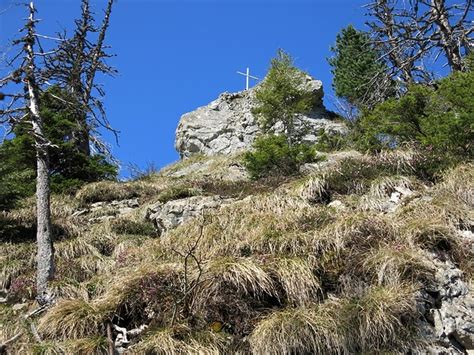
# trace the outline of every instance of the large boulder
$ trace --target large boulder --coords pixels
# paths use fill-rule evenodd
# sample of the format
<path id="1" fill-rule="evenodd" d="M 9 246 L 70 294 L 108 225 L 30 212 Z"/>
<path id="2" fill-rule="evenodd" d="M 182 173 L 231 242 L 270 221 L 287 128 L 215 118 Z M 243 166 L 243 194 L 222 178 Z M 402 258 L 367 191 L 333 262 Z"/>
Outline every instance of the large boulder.
<path id="1" fill-rule="evenodd" d="M 221 154 L 231 154 L 249 148 L 257 136 L 261 132 L 256 119 L 252 113 L 252 109 L 255 105 L 255 88 L 235 93 L 224 93 L 209 104 L 189 113 L 184 114 L 181 118 L 176 133 L 175 147 L 183 159 L 196 154 L 212 155 Z M 307 133 L 303 140 L 312 143 L 316 142 L 321 129 L 330 134 L 337 133 L 344 133 L 348 130 L 343 123 L 332 120 L 332 114 L 326 110 L 322 102 L 323 94 L 322 82 L 307 76 L 306 86 L 314 95 L 314 105 L 312 111 L 307 115 L 301 115 L 297 121 L 297 125 L 303 126 Z M 277 125 L 275 131 L 280 130 Z"/>

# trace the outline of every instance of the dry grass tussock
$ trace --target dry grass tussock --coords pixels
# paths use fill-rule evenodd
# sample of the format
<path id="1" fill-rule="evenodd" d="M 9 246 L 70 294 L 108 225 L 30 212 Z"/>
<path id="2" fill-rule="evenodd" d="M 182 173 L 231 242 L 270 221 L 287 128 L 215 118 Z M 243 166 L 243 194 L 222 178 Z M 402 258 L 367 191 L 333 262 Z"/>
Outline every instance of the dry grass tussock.
<path id="1" fill-rule="evenodd" d="M 60 301 L 45 314 L 40 320 L 38 326 L 38 331 L 45 337 L 51 339 L 59 339 L 63 340 L 74 339 L 79 339 L 99 334 L 104 334 L 104 326 L 109 314 L 105 310 L 98 307 L 91 302 L 79 299 L 68 299 Z"/>
<path id="2" fill-rule="evenodd" d="M 358 208 L 364 211 L 370 210 L 381 211 L 381 212 L 385 211 L 386 202 L 391 198 L 392 193 L 397 192 L 410 199 L 420 195 L 419 191 L 425 188 L 420 182 L 415 179 L 402 176 L 386 176 L 373 181 L 368 192 L 360 198 Z M 405 196 L 406 193 L 409 196 Z"/>
<path id="3" fill-rule="evenodd" d="M 226 287 L 230 287 L 240 293 L 247 295 L 251 295 L 257 298 L 267 295 L 273 296 L 277 296 L 277 289 L 275 283 L 269 274 L 257 261 L 250 258 L 239 258 L 225 257 L 214 259 L 205 265 L 203 274 L 206 281 L 201 287 L 201 294 L 198 301 L 204 305 L 211 298 L 218 297 Z"/>
<path id="4" fill-rule="evenodd" d="M 49 339 L 58 339 L 62 340 L 87 338 L 96 335 L 105 334 L 105 324 L 115 316 L 126 317 L 142 317 L 144 309 L 136 308 L 143 304 L 139 301 L 146 301 L 144 297 L 148 286 L 153 287 L 158 286 L 165 275 L 176 272 L 173 265 L 143 266 L 138 269 L 133 269 L 115 278 L 113 284 L 103 285 L 105 291 L 95 299 L 89 300 L 82 298 L 61 300 L 51 308 L 39 322 L 38 329 L 43 336 Z M 164 298 L 160 298 L 160 294 L 152 293 L 159 298 L 156 302 L 165 302 Z M 154 281 L 149 285 L 145 284 L 142 280 L 150 280 Z M 176 274 L 171 274 L 175 278 Z M 154 277 L 158 275 L 163 277 Z"/>
<path id="5" fill-rule="evenodd" d="M 130 354 L 146 354 L 150 353 L 155 354 L 171 355 L 184 354 L 195 354 L 212 355 L 223 354 L 228 348 L 227 340 L 222 335 L 207 331 L 194 332 L 188 327 L 182 325 L 171 328 L 164 328 L 148 332 L 141 342 L 131 347 Z"/>
<path id="6" fill-rule="evenodd" d="M 16 244 L 4 243 L 0 249 L 0 288 L 5 288 L 18 276 L 22 274 L 28 274 L 33 272 L 35 265 L 35 257 L 36 245 L 33 243 Z"/>
<path id="7" fill-rule="evenodd" d="M 452 195 L 448 196 L 444 195 L 445 199 L 440 199 L 436 196 L 430 201 L 418 201 L 409 205 L 396 216 L 401 226 L 400 233 L 408 245 L 416 246 L 423 249 L 436 253 L 440 253 L 450 257 L 461 269 L 469 275 L 474 275 L 474 247 L 473 240 L 462 236 L 464 230 L 470 231 L 474 225 L 474 214 L 472 209 L 462 203 Z"/>
<path id="8" fill-rule="evenodd" d="M 409 325 L 405 324 L 407 319 L 417 318 L 415 296 L 416 287 L 409 284 L 397 284 L 392 286 L 372 287 L 366 290 L 359 296 L 348 296 L 341 298 L 333 298 L 319 304 L 306 307 L 288 308 L 280 311 L 274 312 L 259 322 L 250 336 L 250 343 L 253 354 L 289 354 L 293 353 L 344 354 L 403 350 L 414 345 L 414 335 Z"/>
<path id="9" fill-rule="evenodd" d="M 340 251 L 343 248 L 355 248 L 359 250 L 364 250 L 375 247 L 384 241 L 388 241 L 396 239 L 398 226 L 390 217 L 362 212 L 356 213 L 348 212 L 340 213 L 335 221 L 327 225 L 320 233 L 327 239 L 334 240 Z"/>
<path id="10" fill-rule="evenodd" d="M 235 346 L 255 354 L 404 352 L 416 348 L 417 291 L 432 283 L 434 270 L 433 257 L 438 254 L 453 261 L 468 275 L 472 275 L 474 255 L 459 231 L 473 230 L 473 165 L 465 164 L 447 172 L 438 184 L 427 188 L 409 174 L 415 158 L 411 152 L 384 153 L 370 159 L 366 157 L 341 160 L 329 168 L 291 182 L 274 191 L 252 195 L 196 218 L 157 238 L 143 219 L 145 208 L 160 196 L 166 199 L 180 197 L 180 189 L 172 189 L 173 185 L 191 189 L 196 181 L 167 177 L 193 165 L 191 160 L 160 173 L 131 183 L 106 183 L 87 185 L 78 194 L 78 200 L 56 201 L 54 216 L 78 229 L 72 236 L 55 241 L 58 278 L 52 285 L 61 297 L 51 309 L 40 316 L 38 328 L 45 341 L 36 347 L 39 353 L 52 354 L 64 352 L 95 354 L 103 351 L 106 322 L 111 321 L 130 330 L 145 324 L 151 326 L 128 352 L 137 354 L 150 353 L 175 354 L 220 354 L 232 352 Z M 3 244 L 0 253 L 0 286 L 7 287 L 16 279 L 33 278 L 35 243 L 21 242 Z M 100 199 L 122 199 L 135 196 L 145 200 L 133 213 L 91 225 L 70 216 L 76 207 Z M 397 187 L 419 191 L 421 195 L 401 206 L 393 213 L 383 214 L 374 209 L 363 210 L 363 199 L 385 199 Z M 324 205 L 335 197 L 357 196 L 354 205 L 339 211 Z M 33 207 L 26 204 L 9 216 L 25 225 L 32 222 Z M 183 297 L 187 283 L 198 283 L 184 303 L 189 307 L 176 307 L 176 300 Z M 2 339 L 25 326 L 16 320 L 0 331 Z M 201 262 L 190 261 L 185 272 L 183 255 L 197 242 L 195 257 Z M 15 350 L 26 344 L 31 351 L 34 340 L 24 337 Z M 11 313 L 0 311 L 0 319 L 10 319 Z M 222 172 L 229 168 L 223 157 Z M 217 330 L 211 327 L 215 322 L 223 325 Z M 359 169 L 356 161 L 366 164 Z"/>
<path id="11" fill-rule="evenodd" d="M 250 344 L 253 354 L 280 354 L 303 353 L 348 353 L 347 348 L 347 344 L 349 341 L 345 338 L 347 333 L 346 317 L 342 313 L 344 309 L 344 304 L 339 300 L 330 300 L 323 303 L 312 307 L 294 308 L 289 308 L 274 312 L 259 322 L 256 326 L 250 337 Z"/>
<path id="12" fill-rule="evenodd" d="M 106 354 L 108 347 L 108 342 L 106 338 L 102 336 L 93 337 L 57 342 L 46 341 L 35 345 L 30 349 L 33 354 L 50 355 L 77 354 L 80 355 L 97 355 Z"/>
<path id="13" fill-rule="evenodd" d="M 443 175 L 442 181 L 435 187 L 435 191 L 442 193 L 448 193 L 453 195 L 468 206 L 474 207 L 474 163 L 467 163 L 456 167 L 445 172 Z"/>
<path id="14" fill-rule="evenodd" d="M 293 257 L 295 258 L 277 258 L 269 263 L 268 267 L 271 273 L 275 274 L 277 280 L 283 289 L 288 303 L 303 306 L 311 303 L 317 299 L 319 292 L 321 292 L 321 285 L 315 274 L 315 271 L 310 262 L 306 259 Z"/>
<path id="15" fill-rule="evenodd" d="M 283 253 L 287 255 L 307 254 L 310 243 L 311 231 L 327 224 L 331 219 L 327 208 L 312 206 L 303 202 L 299 198 L 280 195 L 249 196 L 243 200 L 224 207 L 206 217 L 203 235 L 200 245 L 199 250 L 205 257 L 219 256 L 243 256 L 252 254 Z M 195 240 L 200 232 L 199 220 L 192 223 L 184 224 L 163 237 L 163 245 L 185 250 L 189 240 Z"/>
<path id="16" fill-rule="evenodd" d="M 397 180 L 394 176 L 413 175 L 414 171 L 414 164 L 417 158 L 417 154 L 411 151 L 382 152 L 374 156 L 351 156 L 336 161 L 325 169 L 313 173 L 303 179 L 303 184 L 297 185 L 297 193 L 305 200 L 311 203 L 329 203 L 334 196 L 352 194 L 357 194 L 361 195 L 369 191 L 376 196 L 387 192 Z M 398 178 L 398 183 L 406 183 L 411 186 L 409 181 L 403 182 L 404 178 Z"/>
<path id="17" fill-rule="evenodd" d="M 103 181 L 86 185 L 77 192 L 75 198 L 78 203 L 82 205 L 85 205 L 96 202 L 106 202 L 117 201 L 135 198 L 148 198 L 159 193 L 159 191 L 167 187 L 170 179 L 164 179 L 157 177 L 149 180 L 138 180 L 126 182 Z"/>
<path id="18" fill-rule="evenodd" d="M 400 244 L 396 243 L 385 243 L 376 248 L 370 249 L 363 253 L 357 256 L 355 263 L 359 274 L 371 280 L 372 283 L 380 285 L 395 283 L 402 280 L 417 281 L 428 283 L 433 279 L 435 270 L 429 256 L 420 249 Z"/>
<path id="19" fill-rule="evenodd" d="M 27 242 L 34 242 L 36 237 L 36 208 L 35 201 L 31 198 L 22 202 L 21 206 L 8 212 L 0 211 L 0 242 L 22 243 Z M 71 217 L 74 211 L 74 202 L 71 198 L 66 196 L 62 197 L 54 196 L 51 201 L 52 231 L 54 240 L 61 240 L 78 237 L 83 232 L 79 220 Z"/>
<path id="20" fill-rule="evenodd" d="M 176 276 L 182 272 L 182 265 L 175 263 L 164 263 L 158 264 L 146 263 L 135 267 L 118 270 L 113 281 L 110 282 L 107 288 L 107 292 L 103 296 L 96 300 L 99 304 L 106 305 L 108 309 L 116 308 L 121 304 L 126 301 L 128 296 L 136 290 L 141 281 L 149 275 L 162 275 L 164 276 L 170 274 Z"/>

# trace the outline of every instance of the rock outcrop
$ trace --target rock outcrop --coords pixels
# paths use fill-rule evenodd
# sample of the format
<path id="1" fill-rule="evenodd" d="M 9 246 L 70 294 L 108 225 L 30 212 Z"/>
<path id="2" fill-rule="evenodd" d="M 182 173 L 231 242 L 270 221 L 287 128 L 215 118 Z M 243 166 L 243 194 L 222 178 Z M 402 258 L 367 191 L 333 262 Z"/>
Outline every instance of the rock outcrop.
<path id="1" fill-rule="evenodd" d="M 195 196 L 192 197 L 175 200 L 170 201 L 166 203 L 158 203 L 148 208 L 147 214 L 147 218 L 153 222 L 159 234 L 161 234 L 176 227 L 194 217 L 196 217 L 206 211 L 218 208 L 222 205 L 229 202 L 218 196 Z"/>
<path id="2" fill-rule="evenodd" d="M 424 329 L 424 338 L 429 344 L 423 353 L 434 354 L 458 354 L 471 353 L 474 349 L 474 299 L 469 289 L 469 285 L 465 282 L 463 273 L 449 260 L 441 260 L 438 255 L 433 254 L 433 260 L 436 271 L 435 278 L 435 284 L 430 288 L 425 290 L 424 298 L 425 302 L 425 314 L 426 324 L 422 325 L 422 329 Z"/>
<path id="3" fill-rule="evenodd" d="M 257 136 L 261 132 L 257 121 L 252 113 L 252 109 L 255 105 L 255 88 L 237 93 L 223 93 L 215 100 L 209 104 L 189 113 L 184 114 L 181 118 L 176 133 L 175 147 L 183 159 L 196 154 L 212 155 L 219 154 L 230 154 L 249 148 Z M 345 124 L 331 120 L 331 113 L 326 110 L 322 102 L 323 94 L 322 82 L 307 76 L 307 86 L 314 95 L 314 106 L 312 112 L 305 116 L 301 115 L 297 121 L 297 125 L 304 126 L 308 133 L 304 138 L 305 141 L 315 143 L 318 139 L 318 134 L 321 129 L 330 134 L 337 133 L 345 133 L 347 129 Z M 280 129 L 277 124 L 275 131 Z"/>

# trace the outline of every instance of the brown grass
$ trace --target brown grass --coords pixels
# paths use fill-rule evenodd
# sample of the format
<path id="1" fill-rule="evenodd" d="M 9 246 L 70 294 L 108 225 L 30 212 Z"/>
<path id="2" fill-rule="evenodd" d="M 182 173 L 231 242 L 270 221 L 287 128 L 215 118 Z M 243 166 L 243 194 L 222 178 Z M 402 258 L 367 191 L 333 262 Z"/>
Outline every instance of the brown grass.
<path id="1" fill-rule="evenodd" d="M 337 300 L 332 300 L 320 305 L 309 308 L 291 308 L 274 312 L 258 323 L 250 337 L 250 345 L 253 354 L 276 354 L 307 353 L 325 354 L 334 353 L 348 353 L 347 344 L 349 340 L 345 338 L 347 332 L 345 328 L 344 319 L 337 318 L 343 308 L 343 304 Z"/>
<path id="2" fill-rule="evenodd" d="M 320 284 L 310 263 L 306 260 L 302 258 L 278 258 L 270 263 L 269 267 L 272 273 L 274 273 L 277 279 L 284 291 L 286 299 L 290 304 L 303 306 L 311 303 L 315 301 L 320 291 Z"/>
<path id="3" fill-rule="evenodd" d="M 225 288 L 230 287 L 243 294 L 251 294 L 257 298 L 266 295 L 277 296 L 276 285 L 271 277 L 258 262 L 250 258 L 239 258 L 225 257 L 214 259 L 205 265 L 204 274 L 204 279 L 209 280 L 202 287 L 202 302 L 206 303 L 206 299 L 213 297 L 217 297 Z"/>
<path id="4" fill-rule="evenodd" d="M 412 284 L 397 284 L 390 286 L 368 288 L 360 297 L 351 295 L 347 298 L 327 300 L 323 303 L 309 307 L 297 308 L 290 308 L 274 312 L 258 323 L 250 337 L 250 343 L 253 353 L 260 354 L 287 354 L 296 353 L 341 354 L 392 351 L 402 351 L 416 346 L 416 334 L 412 333 L 410 322 L 406 324 L 407 320 L 412 320 L 417 318 L 416 304 L 414 296 L 416 289 Z"/>
<path id="5" fill-rule="evenodd" d="M 64 340 L 71 339 L 79 339 L 99 334 L 104 333 L 104 324 L 108 317 L 109 313 L 89 302 L 79 299 L 72 299 L 70 300 L 61 300 L 44 315 L 40 320 L 38 326 L 38 330 L 44 337 Z"/>
<path id="6" fill-rule="evenodd" d="M 271 354 L 316 353 L 321 354 L 407 352 L 417 349 L 417 322 L 422 315 L 417 313 L 417 292 L 433 283 L 436 259 L 450 260 L 470 277 L 474 274 L 472 241 L 461 233 L 473 229 L 473 165 L 465 164 L 446 172 L 438 184 L 428 188 L 410 175 L 416 158 L 411 152 L 397 152 L 370 157 L 353 158 L 350 164 L 339 161 L 309 176 L 283 184 L 273 190 L 249 183 L 239 193 L 239 182 L 204 184 L 207 175 L 212 167 L 212 159 L 195 159 L 200 163 L 207 162 L 203 169 L 195 172 L 192 177 L 171 178 L 167 175 L 189 167 L 202 169 L 188 161 L 139 181 L 88 185 L 79 192 L 77 200 L 54 197 L 54 216 L 64 232 L 61 239 L 55 242 L 58 277 L 51 285 L 60 299 L 39 320 L 39 330 L 45 341 L 34 350 L 46 354 L 65 353 L 91 354 L 104 352 L 105 321 L 111 320 L 129 329 L 148 323 L 149 327 L 129 353 L 198 354 L 240 353 Z M 184 224 L 158 238 L 149 233 L 142 219 L 147 208 L 161 196 L 166 200 L 182 196 L 177 186 L 189 189 L 198 187 L 203 194 L 220 193 L 236 196 L 236 201 Z M 7 287 L 17 278 L 34 280 L 36 245 L 22 241 L 3 244 L 0 253 L 0 286 Z M 132 196 L 140 197 L 140 207 L 131 213 L 111 221 L 87 222 L 91 216 L 71 218 L 73 211 L 81 205 L 97 200 L 124 199 Z M 177 252 L 186 252 L 199 239 L 195 255 L 201 262 L 203 272 L 199 284 L 189 296 L 189 308 L 178 307 L 175 322 L 170 325 L 176 299 L 183 297 L 185 277 L 183 259 Z M 398 186 L 420 192 L 392 213 L 378 214 L 377 202 L 387 199 Z M 5 339 L 20 328 L 28 331 L 8 305 L 0 305 L 0 338 Z M 27 201 L 20 208 L 9 213 L 9 219 L 29 227 L 34 223 L 34 203 Z M 26 334 L 14 349 L 19 353 L 33 353 L 34 340 Z M 324 206 L 327 191 L 345 203 L 344 211 Z M 226 176 L 233 161 L 222 157 L 217 162 L 220 176 Z M 187 282 L 197 281 L 198 269 L 194 261 L 189 264 Z M 358 173 L 358 161 L 365 164 Z"/>
<path id="7" fill-rule="evenodd" d="M 149 332 L 142 341 L 134 346 L 130 350 L 130 354 L 161 354 L 165 355 L 186 354 L 191 354 L 216 355 L 225 353 L 228 345 L 224 336 L 207 331 L 193 332 L 187 327 L 182 325 L 171 328 L 164 328 Z"/>

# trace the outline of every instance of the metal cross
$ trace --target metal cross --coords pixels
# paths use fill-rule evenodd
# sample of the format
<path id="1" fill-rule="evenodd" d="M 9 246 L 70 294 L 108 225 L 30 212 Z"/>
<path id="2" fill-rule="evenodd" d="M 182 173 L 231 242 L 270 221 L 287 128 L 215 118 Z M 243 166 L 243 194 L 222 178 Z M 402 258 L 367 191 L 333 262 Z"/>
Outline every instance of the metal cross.
<path id="1" fill-rule="evenodd" d="M 246 90 L 250 89 L 249 88 L 249 82 L 250 78 L 251 78 L 255 80 L 259 80 L 259 78 L 254 76 L 250 75 L 250 70 L 251 69 L 247 68 L 245 73 L 238 71 L 237 72 L 237 73 L 246 77 Z"/>

